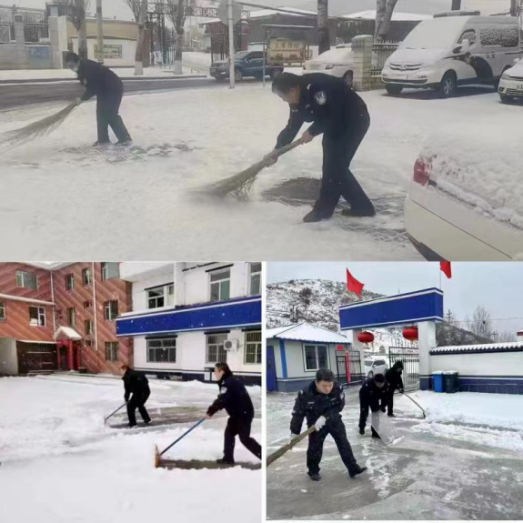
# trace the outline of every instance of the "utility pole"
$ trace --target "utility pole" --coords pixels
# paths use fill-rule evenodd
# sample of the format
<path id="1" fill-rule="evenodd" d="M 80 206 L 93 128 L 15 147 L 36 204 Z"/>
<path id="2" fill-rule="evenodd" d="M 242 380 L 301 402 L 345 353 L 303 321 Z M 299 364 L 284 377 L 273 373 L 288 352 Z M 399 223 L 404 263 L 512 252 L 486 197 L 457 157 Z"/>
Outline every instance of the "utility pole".
<path id="1" fill-rule="evenodd" d="M 97 22 L 97 38 L 98 56 L 97 58 L 99 63 L 104 64 L 104 50 L 103 31 L 103 27 L 102 4 L 102 0 L 97 0 L 96 6 Z"/>
<path id="2" fill-rule="evenodd" d="M 233 89 L 235 86 L 235 63 L 234 58 L 235 54 L 234 49 L 234 30 L 233 7 L 233 0 L 227 0 L 228 4 L 228 22 L 229 44 L 229 58 L 230 62 L 229 64 L 230 72 L 229 70 L 230 80 L 230 89 Z"/>
<path id="3" fill-rule="evenodd" d="M 452 0 L 452 5 L 451 10 L 455 11 L 456 10 L 460 10 L 461 8 L 461 0 Z"/>

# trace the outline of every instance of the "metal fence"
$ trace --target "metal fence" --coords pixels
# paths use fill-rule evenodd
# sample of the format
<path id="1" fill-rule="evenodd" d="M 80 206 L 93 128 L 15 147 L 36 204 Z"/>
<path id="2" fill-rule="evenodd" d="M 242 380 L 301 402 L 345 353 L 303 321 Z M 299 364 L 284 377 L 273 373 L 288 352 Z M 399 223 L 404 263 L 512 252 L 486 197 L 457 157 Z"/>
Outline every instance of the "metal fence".
<path id="1" fill-rule="evenodd" d="M 386 61 L 392 54 L 398 48 L 399 42 L 386 41 L 388 42 L 375 42 L 373 45 L 373 54 L 372 75 L 380 75 Z"/>
<path id="2" fill-rule="evenodd" d="M 362 382 L 362 373 L 360 351 L 352 351 L 336 353 L 336 363 L 337 379 L 339 384 L 346 387 L 361 384 Z"/>
<path id="3" fill-rule="evenodd" d="M 419 390 L 419 349 L 416 347 L 410 348 L 402 346 L 403 347 L 389 347 L 389 359 L 391 368 L 397 360 L 402 362 L 404 367 L 402 376 L 404 387 L 406 391 Z"/>
<path id="4" fill-rule="evenodd" d="M 40 23 L 30 23 L 24 24 L 24 35 L 26 43 L 40 43 L 49 41 L 49 31 L 48 24 L 44 22 Z"/>

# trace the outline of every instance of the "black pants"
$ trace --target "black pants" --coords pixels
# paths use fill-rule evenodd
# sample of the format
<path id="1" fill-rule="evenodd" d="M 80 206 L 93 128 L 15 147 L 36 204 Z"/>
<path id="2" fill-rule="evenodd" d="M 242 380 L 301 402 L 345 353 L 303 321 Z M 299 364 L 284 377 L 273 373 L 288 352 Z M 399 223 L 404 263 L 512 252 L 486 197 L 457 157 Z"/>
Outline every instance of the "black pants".
<path id="1" fill-rule="evenodd" d="M 364 430 L 366 426 L 367 419 L 369 414 L 370 409 L 371 410 L 369 405 L 365 403 L 360 402 L 360 409 L 359 428 L 360 430 Z M 376 432 L 372 426 L 371 427 L 371 432 L 373 436 L 378 436 L 377 432 Z"/>
<path id="2" fill-rule="evenodd" d="M 320 469 L 319 465 L 322 458 L 324 442 L 328 434 L 332 436 L 337 446 L 341 459 L 349 471 L 354 470 L 357 464 L 347 437 L 345 426 L 341 420 L 330 423 L 318 431 L 312 432 L 309 436 L 309 441 L 307 453 L 307 466 L 310 474 L 314 474 L 319 473 Z"/>
<path id="3" fill-rule="evenodd" d="M 314 207 L 315 212 L 324 218 L 330 218 L 334 212 L 341 196 L 348 202 L 354 211 L 368 211 L 374 209 L 373 204 L 368 197 L 350 170 L 350 164 L 370 126 L 370 117 L 366 114 L 361 116 L 357 126 L 348 128 L 346 133 L 336 136 L 324 135 L 323 142 L 323 174 L 320 195 Z"/>
<path id="4" fill-rule="evenodd" d="M 393 413 L 394 390 L 394 389 L 391 390 L 389 390 L 387 394 L 387 410 L 389 415 L 392 415 Z"/>
<path id="5" fill-rule="evenodd" d="M 97 97 L 97 120 L 98 142 L 103 143 L 109 142 L 109 136 L 108 129 L 110 125 L 119 142 L 120 141 L 129 141 L 131 138 L 124 124 L 122 119 L 119 115 L 119 108 L 122 100 L 123 92 L 117 92 Z"/>
<path id="6" fill-rule="evenodd" d="M 230 417 L 227 424 L 224 435 L 224 460 L 228 462 L 234 462 L 235 437 L 239 435 L 240 442 L 251 452 L 261 460 L 261 446 L 255 439 L 250 436 L 251 430 L 252 419 L 245 419 L 234 417 Z"/>
<path id="7" fill-rule="evenodd" d="M 133 393 L 130 399 L 127 404 L 127 410 L 130 427 L 137 425 L 135 412 L 137 408 L 144 422 L 150 422 L 150 417 L 145 407 L 145 404 L 150 394 L 150 391 L 147 391 L 140 394 Z"/>

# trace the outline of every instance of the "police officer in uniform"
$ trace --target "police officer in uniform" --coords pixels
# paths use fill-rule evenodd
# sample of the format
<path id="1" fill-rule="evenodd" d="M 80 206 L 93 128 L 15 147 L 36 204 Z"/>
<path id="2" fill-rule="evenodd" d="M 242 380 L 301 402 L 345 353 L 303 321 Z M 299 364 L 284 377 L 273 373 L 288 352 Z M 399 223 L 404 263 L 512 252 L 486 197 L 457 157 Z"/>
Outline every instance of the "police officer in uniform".
<path id="1" fill-rule="evenodd" d="M 290 105 L 290 117 L 287 125 L 277 138 L 276 150 L 293 141 L 304 122 L 313 122 L 300 138 L 302 143 L 308 143 L 318 135 L 323 134 L 323 174 L 320 195 L 311 212 L 304 217 L 304 222 L 314 222 L 331 218 L 341 196 L 350 204 L 350 209 L 343 210 L 342 215 L 354 217 L 375 216 L 375 210 L 373 205 L 350 170 L 350 163 L 370 126 L 370 118 L 365 103 L 342 79 L 319 73 L 315 73 L 299 76 L 289 73 L 282 73 L 273 81 L 272 89 L 279 97 Z M 272 165 L 277 160 L 268 155 Z"/>
<path id="2" fill-rule="evenodd" d="M 364 435 L 367 418 L 369 413 L 369 408 L 373 412 L 377 412 L 380 410 L 385 413 L 388 395 L 388 387 L 383 374 L 376 374 L 373 378 L 369 378 L 365 380 L 359 392 L 360 408 L 359 431 L 360 435 Z M 372 437 L 379 437 L 376 431 L 371 426 Z"/>
<path id="3" fill-rule="evenodd" d="M 347 438 L 346 430 L 340 414 L 345 405 L 345 396 L 343 390 L 335 381 L 334 374 L 328 369 L 319 369 L 316 375 L 316 380 L 299 392 L 294 408 L 290 425 L 291 433 L 291 440 L 300 434 L 304 418 L 306 418 L 308 427 L 315 425 L 318 430 L 312 432 L 309 436 L 309 444 L 307 452 L 307 460 L 308 474 L 312 480 L 317 481 L 321 480 L 319 464 L 322 458 L 324 441 L 329 433 L 333 437 L 343 462 L 347 468 L 351 478 L 365 471 L 367 467 L 360 467 L 357 463 Z"/>
<path id="4" fill-rule="evenodd" d="M 122 378 L 124 382 L 124 387 L 125 391 L 124 398 L 127 405 L 127 410 L 130 428 L 137 426 L 135 411 L 138 409 L 145 424 L 149 424 L 151 419 L 145 407 L 145 405 L 150 395 L 150 390 L 147 378 L 143 372 L 137 371 L 132 369 L 127 365 L 123 365 L 124 374 Z"/>
<path id="5" fill-rule="evenodd" d="M 402 379 L 402 373 L 404 367 L 402 361 L 396 361 L 392 368 L 388 369 L 385 374 L 385 379 L 388 385 L 388 391 L 387 406 L 388 416 L 393 418 L 393 403 L 394 393 L 396 389 L 401 393 L 404 393 L 404 387 Z"/>
<path id="6" fill-rule="evenodd" d="M 90 100 L 95 94 L 97 98 L 97 129 L 98 139 L 94 145 L 110 144 L 108 129 L 110 125 L 118 140 L 118 145 L 124 145 L 131 142 L 131 138 L 119 114 L 119 109 L 123 95 L 123 83 L 119 77 L 107 67 L 88 59 L 81 59 L 75 52 L 68 52 L 65 59 L 67 67 L 76 72 L 79 80 L 85 87 L 85 91 L 78 102 Z"/>
<path id="7" fill-rule="evenodd" d="M 234 376 L 227 363 L 216 363 L 214 371 L 215 377 L 218 381 L 220 393 L 218 397 L 215 401 L 208 409 L 206 419 L 210 419 L 214 414 L 220 410 L 225 409 L 230 416 L 225 430 L 224 439 L 224 458 L 216 461 L 221 464 L 235 464 L 234 458 L 235 438 L 238 436 L 242 444 L 257 457 L 261 460 L 261 445 L 250 435 L 252 422 L 254 415 L 254 408 L 250 397 L 243 383 Z"/>

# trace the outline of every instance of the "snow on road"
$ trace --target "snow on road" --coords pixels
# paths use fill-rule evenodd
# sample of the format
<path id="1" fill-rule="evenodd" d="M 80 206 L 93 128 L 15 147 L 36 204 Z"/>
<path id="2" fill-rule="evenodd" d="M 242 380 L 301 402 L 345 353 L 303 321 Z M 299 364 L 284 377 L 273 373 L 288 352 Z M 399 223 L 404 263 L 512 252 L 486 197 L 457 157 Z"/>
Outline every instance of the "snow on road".
<path id="1" fill-rule="evenodd" d="M 146 520 L 176 519 L 182 521 L 214 521 L 241 522 L 258 520 L 261 509 L 261 472 L 243 469 L 170 471 L 153 467 L 154 444 L 165 447 L 189 428 L 191 424 L 171 425 L 132 432 L 128 429 L 116 430 L 104 426 L 103 419 L 122 402 L 123 388 L 120 380 L 107 378 L 90 378 L 75 376 L 53 376 L 48 378 L 0 378 L 0 491 L 2 495 L 0 506 L 0 520 L 9 523 L 24 523 L 35 520 L 44 523 L 119 523 L 140 523 Z M 195 382 L 177 383 L 151 380 L 152 395 L 147 406 L 152 414 L 164 407 L 194 407 L 204 410 L 216 398 L 217 386 Z M 222 416 L 204 423 L 168 453 L 168 458 L 189 459 L 219 459 L 222 453 L 223 433 L 226 417 Z M 257 462 L 256 458 L 238 444 L 236 450 L 237 460 Z M 260 387 L 253 387 L 249 390 L 259 416 L 260 402 Z M 260 441 L 261 422 L 258 417 L 253 424 L 253 436 Z"/>
<path id="2" fill-rule="evenodd" d="M 426 92 L 393 99 L 380 90 L 362 94 L 371 112 L 372 126 L 353 164 L 353 171 L 376 204 L 379 214 L 375 219 L 347 219 L 338 214 L 331 221 L 304 225 L 301 220 L 317 193 L 317 187 L 303 193 L 303 180 L 317 182 L 321 175 L 321 141 L 317 139 L 281 158 L 277 165 L 260 173 L 249 202 L 228 199 L 220 201 L 198 194 L 200 188 L 239 172 L 257 161 L 274 147 L 276 137 L 288 119 L 288 107 L 259 83 L 247 81 L 234 90 L 215 88 L 125 96 L 121 112 L 137 145 L 147 150 L 144 154 L 130 155 L 99 151 L 89 147 L 95 139 L 94 102 L 79 107 L 59 129 L 46 138 L 3 154 L 2 159 L 0 229 L 5 253 L 25 259 L 48 259 L 67 242 L 69 257 L 84 257 L 100 251 L 107 257 L 134 259 L 167 257 L 175 252 L 180 259 L 210 259 L 221 254 L 229 259 L 415 260 L 420 258 L 405 236 L 403 221 L 403 201 L 420 147 L 430 131 L 460 122 L 477 125 L 478 113 L 485 119 L 500 114 L 509 121 L 520 117 L 518 108 L 501 106 L 495 93 L 490 90 L 473 89 L 453 100 L 439 100 Z M 3 112 L 0 132 L 18 128 L 58 109 L 62 103 Z M 291 200 L 267 195 L 283 182 L 290 184 Z"/>

